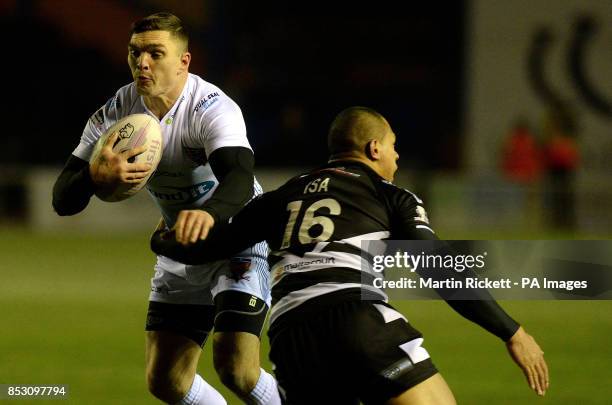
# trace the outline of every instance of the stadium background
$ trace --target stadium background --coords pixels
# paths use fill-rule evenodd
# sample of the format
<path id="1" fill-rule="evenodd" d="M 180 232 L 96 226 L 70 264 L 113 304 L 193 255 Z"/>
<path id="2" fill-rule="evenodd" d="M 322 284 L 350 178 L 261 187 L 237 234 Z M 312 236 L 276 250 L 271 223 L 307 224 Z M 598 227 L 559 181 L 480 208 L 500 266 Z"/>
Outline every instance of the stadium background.
<path id="1" fill-rule="evenodd" d="M 158 10 L 170 10 L 183 17 L 192 30 L 193 72 L 220 86 L 242 106 L 257 161 L 257 174 L 265 188 L 270 190 L 304 168 L 325 162 L 325 131 L 334 114 L 348 105 L 367 105 L 384 113 L 397 133 L 401 172 L 396 182 L 423 196 L 438 234 L 449 239 L 610 239 L 612 224 L 612 112 L 612 3 L 602 0 L 519 1 L 507 2 L 480 0 L 425 4 L 310 2 L 306 5 L 218 0 L 190 2 L 159 0 L 0 0 L 0 28 L 3 39 L 4 128 L 0 141 L 0 272 L 3 282 L 0 304 L 0 384 L 69 384 L 71 403 L 130 404 L 155 403 L 146 391 L 143 373 L 143 324 L 153 256 L 147 249 L 148 236 L 158 217 L 145 193 L 120 204 L 104 204 L 94 200 L 86 212 L 70 218 L 57 218 L 50 206 L 51 185 L 72 150 L 89 115 L 131 79 L 125 63 L 125 47 L 130 21 Z M 612 305 L 609 301 L 507 302 L 503 305 L 536 337 L 544 349 L 551 369 L 551 390 L 544 399 L 535 398 L 497 340 L 456 315 L 442 302 L 397 302 L 409 319 L 425 333 L 427 347 L 458 398 L 463 404 L 608 403 L 610 397 Z M 545 147 L 561 100 L 569 139 L 581 157 L 568 162 L 569 182 L 558 182 L 546 166 L 504 167 L 504 148 L 518 120 L 527 123 L 536 142 Z M 199 367 L 206 378 L 216 382 L 208 347 Z M 561 222 L 554 214 L 561 200 L 570 220 Z"/>

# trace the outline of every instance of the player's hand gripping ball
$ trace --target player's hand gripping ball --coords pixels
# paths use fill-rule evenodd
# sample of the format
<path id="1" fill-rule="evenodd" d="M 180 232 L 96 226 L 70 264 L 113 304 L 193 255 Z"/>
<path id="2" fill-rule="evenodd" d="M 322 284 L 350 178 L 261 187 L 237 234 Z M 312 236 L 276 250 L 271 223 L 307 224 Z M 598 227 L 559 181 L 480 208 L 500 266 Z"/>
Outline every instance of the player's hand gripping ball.
<path id="1" fill-rule="evenodd" d="M 96 196 L 104 201 L 111 202 L 124 200 L 134 195 L 143 188 L 157 167 L 162 156 L 163 149 L 161 129 L 158 119 L 146 114 L 132 114 L 121 119 L 107 130 L 98 140 L 90 159 L 90 165 L 98 159 L 107 139 L 117 132 L 118 136 L 112 148 L 113 152 L 119 154 L 142 146 L 147 147 L 145 151 L 129 159 L 128 163 L 142 163 L 151 165 L 151 169 L 147 175 L 135 183 L 120 183 L 113 187 L 100 187 L 96 192 Z"/>

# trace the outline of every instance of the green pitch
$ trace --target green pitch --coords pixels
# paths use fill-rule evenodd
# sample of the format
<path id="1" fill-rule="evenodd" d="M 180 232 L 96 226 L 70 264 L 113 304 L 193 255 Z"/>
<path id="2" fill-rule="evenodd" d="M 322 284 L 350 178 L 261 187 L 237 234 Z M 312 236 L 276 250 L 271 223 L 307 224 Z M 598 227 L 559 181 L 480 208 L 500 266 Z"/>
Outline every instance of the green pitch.
<path id="1" fill-rule="evenodd" d="M 22 230 L 6 229 L 0 231 L 2 289 L 0 299 L 0 384 L 69 384 L 69 399 L 60 403 L 81 404 L 158 404 L 148 393 L 144 379 L 144 322 L 149 281 L 155 257 L 148 250 L 148 235 L 114 237 L 73 235 L 35 235 Z M 444 302 L 396 302 L 395 304 L 425 336 L 425 346 L 451 387 L 460 404 L 609 404 L 612 358 L 612 301 L 506 302 L 502 305 L 534 335 L 545 351 L 551 374 L 551 388 L 545 398 L 538 398 L 528 388 L 519 369 L 512 363 L 502 343 L 454 313 Z M 199 365 L 202 375 L 223 393 L 231 404 L 241 403 L 219 383 L 212 367 L 210 348 L 207 347 Z M 263 340 L 262 354 L 265 369 L 271 370 L 267 359 L 267 339 Z M 15 403 L 40 403 L 39 399 Z"/>

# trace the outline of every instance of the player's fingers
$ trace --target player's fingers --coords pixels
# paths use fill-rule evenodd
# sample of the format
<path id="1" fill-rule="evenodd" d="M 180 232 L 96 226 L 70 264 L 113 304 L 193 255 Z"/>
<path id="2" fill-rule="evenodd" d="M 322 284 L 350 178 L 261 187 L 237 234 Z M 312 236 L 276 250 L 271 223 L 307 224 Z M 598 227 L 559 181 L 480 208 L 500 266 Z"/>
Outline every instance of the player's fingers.
<path id="1" fill-rule="evenodd" d="M 211 228 L 211 226 L 203 226 L 199 236 L 200 241 L 201 240 L 205 240 L 207 237 Z"/>
<path id="2" fill-rule="evenodd" d="M 537 375 L 539 379 L 539 384 L 542 390 L 542 395 L 543 395 L 548 387 L 548 380 L 547 371 L 545 367 L 545 361 L 544 363 L 543 360 L 536 364 L 537 374 Z"/>
<path id="3" fill-rule="evenodd" d="M 143 153 L 147 150 L 147 147 L 143 145 L 139 147 L 127 150 L 123 152 L 122 153 L 126 159 L 130 159 L 131 158 L 139 155 Z"/>
<path id="4" fill-rule="evenodd" d="M 544 394 L 544 388 L 542 384 L 541 385 L 541 381 L 538 369 L 536 365 L 534 365 L 530 368 L 532 373 L 533 379 L 535 386 L 535 390 L 539 396 Z"/>
<path id="5" fill-rule="evenodd" d="M 138 184 L 143 180 L 141 179 L 125 179 L 127 180 L 122 180 L 122 183 L 129 184 Z"/>
<path id="6" fill-rule="evenodd" d="M 536 391 L 536 387 L 534 379 L 533 373 L 529 367 L 524 367 L 524 369 L 523 370 L 529 385 L 532 390 Z"/>
<path id="7" fill-rule="evenodd" d="M 541 385 L 540 387 L 540 382 L 538 376 L 536 372 L 534 372 L 534 376 L 533 378 L 535 386 L 535 390 L 538 395 L 543 395 L 543 391 Z"/>
<path id="8" fill-rule="evenodd" d="M 124 183 L 136 184 L 142 182 L 143 180 L 146 176 L 142 176 L 138 175 L 139 176 L 130 176 L 126 177 L 121 181 Z"/>
<path id="9" fill-rule="evenodd" d="M 133 173 L 140 172 L 145 173 L 145 174 L 149 172 L 152 167 L 152 165 L 148 163 L 127 163 L 125 167 L 126 168 L 126 172 Z"/>
<path id="10" fill-rule="evenodd" d="M 130 173 L 130 178 L 137 180 L 139 180 L 139 181 L 145 178 L 149 173 L 148 169 L 147 171 L 142 171 L 134 172 Z"/>
<path id="11" fill-rule="evenodd" d="M 205 217 L 199 216 L 198 217 L 198 227 L 197 232 L 195 229 L 191 236 L 190 243 L 194 243 L 198 241 L 198 239 L 203 240 L 207 238 L 211 225 L 207 222 Z"/>
<path id="12" fill-rule="evenodd" d="M 185 211 L 181 211 L 178 216 L 174 228 L 177 242 L 182 243 L 183 239 L 183 234 L 185 217 L 186 215 Z"/>
<path id="13" fill-rule="evenodd" d="M 203 228 L 201 223 L 197 223 L 193 228 L 189 238 L 189 243 L 195 243 L 199 238 L 201 234 Z"/>
<path id="14" fill-rule="evenodd" d="M 197 216 L 193 214 L 191 214 L 186 217 L 183 233 L 183 244 L 187 244 L 191 242 L 195 242 L 201 226 L 201 220 L 199 223 Z"/>
<path id="15" fill-rule="evenodd" d="M 112 133 L 106 140 L 103 147 L 105 148 L 112 149 L 112 148 L 116 141 L 119 135 L 119 133 L 115 131 L 115 132 Z"/>
<path id="16" fill-rule="evenodd" d="M 149 173 L 149 171 L 130 171 L 126 169 L 121 173 L 120 178 L 122 182 L 139 182 L 143 180 Z"/>
<path id="17" fill-rule="evenodd" d="M 547 364 L 545 360 L 543 358 L 542 360 L 542 366 L 544 370 L 545 378 L 545 385 L 548 390 L 550 383 L 550 381 L 549 372 Z"/>
<path id="18" fill-rule="evenodd" d="M 204 211 L 202 232 L 201 230 L 199 237 L 201 240 L 205 240 L 207 237 L 211 228 L 214 226 L 214 219 L 210 214 L 205 211 Z"/>
<path id="19" fill-rule="evenodd" d="M 209 231 L 211 227 L 209 223 L 208 225 L 204 219 L 205 218 L 200 218 L 199 227 L 199 229 L 197 233 L 195 232 L 192 234 L 191 243 L 195 243 L 198 239 L 203 240 L 208 236 Z"/>

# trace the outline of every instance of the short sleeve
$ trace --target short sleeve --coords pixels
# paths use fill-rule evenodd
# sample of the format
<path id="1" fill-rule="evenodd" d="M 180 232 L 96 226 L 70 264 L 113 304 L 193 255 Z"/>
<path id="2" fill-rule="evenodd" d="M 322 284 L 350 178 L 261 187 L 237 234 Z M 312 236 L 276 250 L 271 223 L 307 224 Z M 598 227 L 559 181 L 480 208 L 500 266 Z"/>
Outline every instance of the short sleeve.
<path id="1" fill-rule="evenodd" d="M 407 190 L 393 186 L 391 191 L 392 213 L 392 224 L 394 237 L 398 239 L 414 239 L 416 238 L 421 239 L 424 237 L 429 238 L 428 234 L 434 237 L 435 233 L 431 227 L 426 209 L 422 200 L 413 193 Z"/>
<path id="2" fill-rule="evenodd" d="M 213 94 L 211 98 L 207 99 L 207 105 L 199 110 L 195 122 L 196 127 L 195 129 L 197 145 L 188 145 L 191 147 L 203 147 L 208 158 L 215 150 L 224 147 L 243 147 L 251 149 L 246 133 L 246 127 L 242 113 L 240 109 L 236 103 L 228 97 L 222 94 L 216 96 Z"/>
<path id="3" fill-rule="evenodd" d="M 78 145 L 71 154 L 87 161 L 90 159 L 97 141 L 117 119 L 118 115 L 117 110 L 119 103 L 119 96 L 117 95 L 112 97 L 89 118 L 82 133 L 80 141 Z"/>

